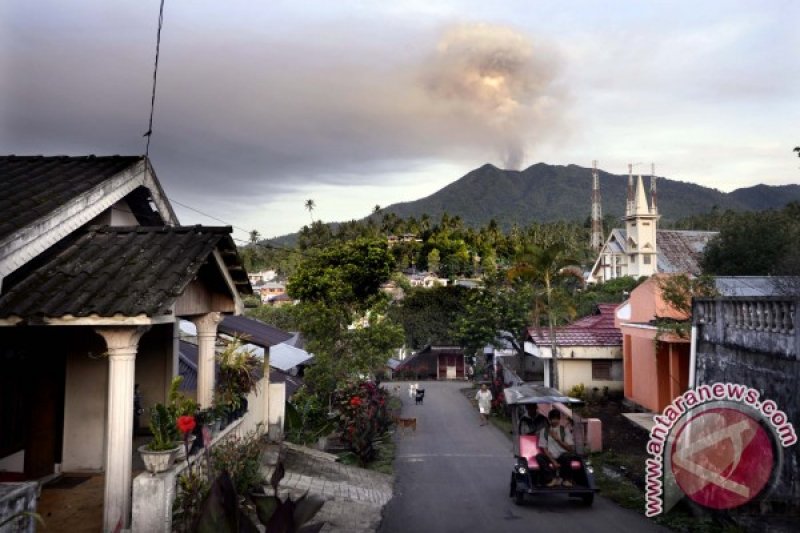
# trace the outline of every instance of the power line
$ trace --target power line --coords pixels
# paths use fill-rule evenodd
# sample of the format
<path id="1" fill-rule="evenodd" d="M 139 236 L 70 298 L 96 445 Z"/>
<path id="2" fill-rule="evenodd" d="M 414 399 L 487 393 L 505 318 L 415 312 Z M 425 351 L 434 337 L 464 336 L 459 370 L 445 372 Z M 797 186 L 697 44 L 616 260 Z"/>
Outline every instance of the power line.
<path id="1" fill-rule="evenodd" d="M 153 74 L 153 81 L 151 97 L 151 106 L 149 120 L 148 130 L 143 136 L 147 138 L 145 156 L 146 158 L 149 154 L 149 149 L 152 132 L 154 111 L 156 91 L 158 66 L 160 51 L 161 32 L 163 25 L 164 0 L 161 0 L 159 13 L 157 35 L 156 50 Z"/>

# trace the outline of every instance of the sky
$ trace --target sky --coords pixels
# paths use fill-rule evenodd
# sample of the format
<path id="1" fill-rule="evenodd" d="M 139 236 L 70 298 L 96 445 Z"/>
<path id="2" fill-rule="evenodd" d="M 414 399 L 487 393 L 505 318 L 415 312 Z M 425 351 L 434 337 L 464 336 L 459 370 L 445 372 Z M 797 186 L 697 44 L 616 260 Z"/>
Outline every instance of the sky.
<path id="1" fill-rule="evenodd" d="M 426 197 L 487 161 L 503 168 L 523 169 L 537 162 L 589 166 L 597 159 L 602 170 L 622 174 L 632 162 L 646 174 L 652 161 L 658 175 L 728 191 L 761 183 L 774 185 L 800 182 L 800 162 L 791 149 L 800 144 L 800 31 L 800 1 L 590 1 L 478 0 L 318 1 L 166 0 L 150 159 L 183 224 L 234 225 L 236 238 L 246 240 L 251 229 L 268 238 L 296 231 L 313 220 L 338 221 L 367 217 L 375 207 Z M 5 154 L 144 154 L 150 106 L 159 4 L 157 0 L 5 0 L 0 3 L 0 145 Z M 303 206 L 308 198 L 317 205 L 311 214 Z"/>

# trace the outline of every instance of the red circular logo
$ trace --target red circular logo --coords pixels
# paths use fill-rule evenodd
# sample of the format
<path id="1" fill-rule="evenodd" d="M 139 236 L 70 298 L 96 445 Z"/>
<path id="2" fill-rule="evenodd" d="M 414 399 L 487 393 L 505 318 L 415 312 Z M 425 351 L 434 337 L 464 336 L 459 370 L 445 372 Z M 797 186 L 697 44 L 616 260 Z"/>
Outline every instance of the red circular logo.
<path id="1" fill-rule="evenodd" d="M 680 429 L 672 445 L 671 454 L 672 471 L 678 485 L 687 496 L 700 505 L 715 509 L 727 509 L 743 505 L 757 496 L 770 479 L 775 463 L 775 457 L 770 436 L 761 424 L 749 415 L 734 408 L 714 408 L 702 412 L 688 420 Z"/>

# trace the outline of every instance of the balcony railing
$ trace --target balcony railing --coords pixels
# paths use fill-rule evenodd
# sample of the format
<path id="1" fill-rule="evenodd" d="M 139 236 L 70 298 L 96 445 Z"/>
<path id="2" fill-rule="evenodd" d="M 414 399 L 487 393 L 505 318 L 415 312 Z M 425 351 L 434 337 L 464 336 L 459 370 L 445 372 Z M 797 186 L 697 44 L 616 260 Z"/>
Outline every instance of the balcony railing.
<path id="1" fill-rule="evenodd" d="M 715 299 L 707 298 L 695 299 L 693 303 L 693 324 L 697 326 L 699 339 L 718 344 L 729 345 L 759 351 L 794 356 L 799 353 L 800 331 L 797 314 L 798 300 L 788 297 L 727 297 Z"/>

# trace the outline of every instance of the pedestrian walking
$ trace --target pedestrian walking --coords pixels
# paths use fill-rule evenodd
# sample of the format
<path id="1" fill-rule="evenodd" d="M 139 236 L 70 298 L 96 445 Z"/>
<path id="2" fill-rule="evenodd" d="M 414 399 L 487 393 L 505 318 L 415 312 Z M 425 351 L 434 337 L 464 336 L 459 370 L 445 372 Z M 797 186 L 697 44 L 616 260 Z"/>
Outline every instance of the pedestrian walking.
<path id="1" fill-rule="evenodd" d="M 478 402 L 478 406 L 481 422 L 481 426 L 488 424 L 488 418 L 491 408 L 491 404 L 493 397 L 491 392 L 488 388 L 486 384 L 482 384 L 480 389 L 476 394 L 475 398 Z"/>

